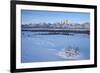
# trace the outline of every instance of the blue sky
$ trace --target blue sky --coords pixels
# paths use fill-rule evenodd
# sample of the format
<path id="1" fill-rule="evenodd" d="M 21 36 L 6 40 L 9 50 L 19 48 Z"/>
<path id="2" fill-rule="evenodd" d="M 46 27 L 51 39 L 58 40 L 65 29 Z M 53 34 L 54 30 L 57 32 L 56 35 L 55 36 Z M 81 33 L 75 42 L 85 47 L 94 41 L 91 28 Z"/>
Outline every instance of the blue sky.
<path id="1" fill-rule="evenodd" d="M 41 22 L 52 23 L 59 22 L 63 21 L 67 19 L 74 23 L 79 23 L 90 22 L 90 13 L 84 13 L 80 12 L 82 13 L 78 12 L 59 12 L 47 11 L 43 11 L 29 10 L 21 10 L 21 16 L 22 24 L 37 23 L 41 23 L 39 22 L 43 23 Z"/>

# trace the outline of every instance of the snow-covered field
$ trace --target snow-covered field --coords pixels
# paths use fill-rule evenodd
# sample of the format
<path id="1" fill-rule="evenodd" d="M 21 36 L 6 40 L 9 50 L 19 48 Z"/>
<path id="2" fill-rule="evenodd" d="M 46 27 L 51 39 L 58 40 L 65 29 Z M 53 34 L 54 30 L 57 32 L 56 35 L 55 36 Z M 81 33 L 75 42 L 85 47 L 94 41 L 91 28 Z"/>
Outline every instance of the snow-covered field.
<path id="1" fill-rule="evenodd" d="M 58 34 L 44 35 L 39 35 L 42 33 L 48 33 L 46 32 L 36 32 L 22 31 L 22 39 L 21 43 L 22 41 L 21 45 L 22 49 L 21 47 L 21 61 L 22 63 L 31 62 L 40 62 L 55 61 L 63 61 L 67 60 L 65 61 L 69 60 L 67 61 L 74 60 L 78 60 L 89 59 L 90 57 L 90 38 L 88 34 L 82 34 L 66 35 L 59 34 L 57 35 Z M 63 51 L 63 49 L 67 48 L 70 47 L 74 47 L 72 48 L 78 47 L 80 52 L 81 53 L 77 56 L 71 57 L 66 57 L 66 56 Z"/>

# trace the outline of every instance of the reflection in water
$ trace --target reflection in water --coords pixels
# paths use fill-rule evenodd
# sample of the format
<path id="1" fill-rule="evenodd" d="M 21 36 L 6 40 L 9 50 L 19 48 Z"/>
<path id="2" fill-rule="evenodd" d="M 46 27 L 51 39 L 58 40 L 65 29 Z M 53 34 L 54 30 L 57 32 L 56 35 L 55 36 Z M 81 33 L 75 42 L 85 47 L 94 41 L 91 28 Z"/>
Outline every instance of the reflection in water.
<path id="1" fill-rule="evenodd" d="M 72 60 L 85 60 L 90 58 L 90 38 L 88 34 L 81 34 L 83 33 L 79 34 L 72 33 L 58 32 L 36 32 L 22 31 L 22 41 L 21 46 L 22 44 L 21 60 L 22 63 L 29 62 L 40 62 L 55 61 L 65 61 L 69 60 L 67 61 Z"/>

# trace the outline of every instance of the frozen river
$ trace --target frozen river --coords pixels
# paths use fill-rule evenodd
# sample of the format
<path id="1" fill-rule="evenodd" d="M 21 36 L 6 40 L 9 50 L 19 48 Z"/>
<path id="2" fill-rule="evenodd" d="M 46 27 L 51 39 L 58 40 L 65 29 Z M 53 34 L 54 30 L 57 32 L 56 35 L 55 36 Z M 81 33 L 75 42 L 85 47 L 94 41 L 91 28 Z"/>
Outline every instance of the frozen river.
<path id="1" fill-rule="evenodd" d="M 22 63 L 31 62 L 40 62 L 55 61 L 63 61 L 78 60 L 86 60 L 90 58 L 90 38 L 88 34 L 82 34 L 76 33 L 78 34 L 73 33 L 69 34 L 62 34 L 64 33 L 57 34 L 59 33 L 53 34 L 52 32 L 52 34 L 48 32 L 34 32 L 26 31 L 22 31 L 21 38 L 22 36 L 21 40 L 22 38 L 21 43 L 22 41 L 21 46 L 21 61 Z M 78 48 L 80 53 L 78 57 L 75 57 L 75 56 L 69 59 L 64 57 L 64 55 L 59 55 L 61 51 L 65 49 L 66 48 L 70 48 L 68 47 L 75 48 L 77 47 Z"/>

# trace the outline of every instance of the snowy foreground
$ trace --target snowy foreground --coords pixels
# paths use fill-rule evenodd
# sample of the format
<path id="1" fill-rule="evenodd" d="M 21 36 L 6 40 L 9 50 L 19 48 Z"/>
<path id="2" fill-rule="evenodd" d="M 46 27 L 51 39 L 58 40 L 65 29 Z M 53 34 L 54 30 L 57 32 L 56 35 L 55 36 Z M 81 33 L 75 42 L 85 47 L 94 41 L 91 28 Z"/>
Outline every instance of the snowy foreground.
<path id="1" fill-rule="evenodd" d="M 85 60 L 90 58 L 90 39 L 89 35 L 85 34 L 81 34 L 67 35 L 60 35 L 62 34 L 56 35 L 58 34 L 54 35 L 55 34 L 49 35 L 43 35 L 39 34 L 40 32 L 39 33 L 34 32 L 23 31 L 22 34 L 22 41 L 21 46 L 22 44 L 21 53 L 21 61 L 22 63 L 31 62 L 40 62 L 55 61 L 62 61 L 77 60 Z M 66 52 L 66 49 L 70 49 L 69 47 L 73 48 L 72 50 L 68 52 L 67 50 Z M 74 48 L 75 48 L 78 47 L 78 51 L 75 51 Z"/>

